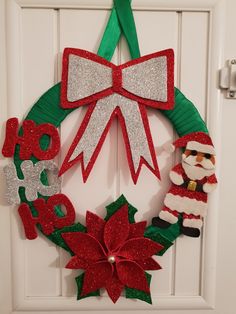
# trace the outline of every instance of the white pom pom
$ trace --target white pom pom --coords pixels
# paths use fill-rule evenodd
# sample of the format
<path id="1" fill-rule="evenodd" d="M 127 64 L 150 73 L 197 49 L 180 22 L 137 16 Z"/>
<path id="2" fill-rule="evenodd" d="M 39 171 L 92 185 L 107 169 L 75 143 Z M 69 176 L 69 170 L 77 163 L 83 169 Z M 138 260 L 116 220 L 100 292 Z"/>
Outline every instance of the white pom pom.
<path id="1" fill-rule="evenodd" d="M 166 151 L 168 153 L 173 153 L 175 150 L 175 146 L 171 143 L 167 142 L 169 143 L 165 143 L 163 146 L 164 151 Z"/>

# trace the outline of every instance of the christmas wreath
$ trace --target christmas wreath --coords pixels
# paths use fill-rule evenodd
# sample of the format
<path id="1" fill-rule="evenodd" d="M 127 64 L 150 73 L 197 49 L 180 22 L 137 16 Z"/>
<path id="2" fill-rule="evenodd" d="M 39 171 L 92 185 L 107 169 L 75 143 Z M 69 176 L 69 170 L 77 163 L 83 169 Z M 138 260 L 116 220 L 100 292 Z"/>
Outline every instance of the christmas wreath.
<path id="1" fill-rule="evenodd" d="M 194 237 L 199 237 L 203 218 L 206 214 L 207 194 L 215 188 L 217 181 L 215 175 L 215 150 L 206 126 L 195 107 L 174 85 L 174 51 L 170 49 L 140 57 L 138 42 L 130 1 L 114 0 L 114 5 L 105 31 L 97 55 L 81 49 L 66 48 L 63 55 L 62 82 L 54 86 L 41 96 L 33 106 L 20 127 L 17 118 L 7 120 L 5 141 L 2 150 L 4 157 L 14 157 L 14 162 L 4 168 L 7 186 L 7 197 L 10 204 L 19 204 L 18 210 L 27 238 L 32 240 L 38 236 L 38 230 L 54 243 L 67 251 L 72 256 L 66 267 L 85 271 L 76 278 L 78 290 L 78 300 L 90 296 L 99 296 L 101 288 L 105 288 L 114 304 L 118 299 L 124 289 L 126 298 L 135 298 L 151 303 L 150 285 L 151 275 L 145 271 L 161 269 L 153 255 L 163 255 L 181 233 Z M 75 208 L 66 195 L 60 193 L 60 176 L 76 163 L 81 162 L 84 183 L 90 174 L 113 119 L 118 117 L 122 130 L 132 179 L 136 185 L 142 165 L 146 165 L 155 176 L 160 179 L 158 164 L 146 112 L 147 107 L 157 108 L 169 119 L 179 136 L 172 147 L 183 148 L 182 161 L 171 170 L 170 177 L 172 184 L 164 200 L 164 206 L 158 216 L 153 218 L 152 225 L 147 226 L 145 221 L 135 222 L 134 216 L 137 210 L 122 195 L 115 201 L 107 206 L 107 215 L 103 219 L 90 211 L 86 213 L 86 227 L 75 220 Z M 74 109 L 87 105 L 87 112 L 81 125 L 59 170 L 53 159 L 60 150 L 60 137 L 57 129 L 63 121 Z M 116 66 L 110 62 L 113 54 L 122 32 L 128 43 L 132 60 L 122 65 Z"/>

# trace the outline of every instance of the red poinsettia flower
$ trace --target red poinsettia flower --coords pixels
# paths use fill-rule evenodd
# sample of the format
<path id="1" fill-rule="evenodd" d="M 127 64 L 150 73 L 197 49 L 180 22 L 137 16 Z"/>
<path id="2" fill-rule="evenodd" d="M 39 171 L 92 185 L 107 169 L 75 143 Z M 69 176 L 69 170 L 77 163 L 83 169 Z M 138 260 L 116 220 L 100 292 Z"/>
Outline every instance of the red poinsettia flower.
<path id="1" fill-rule="evenodd" d="M 94 213 L 87 212 L 86 217 L 87 233 L 78 232 L 64 233 L 63 238 L 75 255 L 71 259 L 66 267 L 72 269 L 84 269 L 85 271 L 83 286 L 81 296 L 88 294 L 101 288 L 105 287 L 110 297 L 114 303 L 118 300 L 122 291 L 125 286 L 147 292 L 150 292 L 149 287 L 144 270 L 157 270 L 161 268 L 159 264 L 151 256 L 162 250 L 163 246 L 143 236 L 146 225 L 146 221 L 130 224 L 128 218 L 128 206 L 124 205 L 106 222 Z"/>

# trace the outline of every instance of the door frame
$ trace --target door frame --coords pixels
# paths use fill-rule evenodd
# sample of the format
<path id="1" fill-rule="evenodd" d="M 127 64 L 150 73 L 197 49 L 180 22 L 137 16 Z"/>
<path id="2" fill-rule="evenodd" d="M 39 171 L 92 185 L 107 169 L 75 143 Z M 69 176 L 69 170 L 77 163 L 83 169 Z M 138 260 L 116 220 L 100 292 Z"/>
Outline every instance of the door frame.
<path id="1" fill-rule="evenodd" d="M 6 0 L 0 2 L 1 22 L 0 40 L 3 56 L 0 68 L 1 81 L 5 83 L 1 87 L 0 100 L 2 104 L 0 119 L 3 125 L 8 116 L 23 116 L 20 108 L 11 112 L 13 106 L 21 96 L 21 87 L 20 83 L 21 71 L 20 55 L 14 52 L 20 50 L 20 16 L 22 8 L 58 8 L 101 9 L 109 9 L 112 5 L 112 0 L 89 0 L 70 0 L 70 6 L 67 0 Z M 217 152 L 220 151 L 220 130 L 222 94 L 217 90 L 216 73 L 223 65 L 224 39 L 225 11 L 225 0 L 177 0 L 161 1 L 151 0 L 132 0 L 134 10 L 145 10 L 156 11 L 160 10 L 197 11 L 210 12 L 210 41 L 208 72 L 209 83 L 208 88 L 208 100 L 207 125 L 213 137 Z M 0 286 L 2 300 L 6 309 L 12 308 L 16 311 L 30 311 L 39 310 L 44 311 L 53 310 L 68 311 L 78 310 L 78 301 L 67 298 L 33 298 L 24 298 L 22 288 L 22 277 L 17 275 L 18 260 L 11 257 L 11 251 L 21 255 L 20 248 L 14 245 L 15 234 L 11 231 L 11 240 L 5 235 L 10 235 L 10 227 L 13 217 L 13 208 L 1 205 L 2 213 L 0 230 L 2 234 L 0 238 L 1 251 L 4 258 L 1 257 L 0 265 L 3 275 L 0 285 L 4 282 L 4 287 Z M 166 309 L 172 310 L 183 309 L 213 309 L 215 305 L 216 270 L 218 210 L 219 204 L 219 189 L 214 194 L 214 198 L 210 198 L 210 206 L 215 212 L 209 211 L 207 226 L 204 230 L 204 253 L 202 257 L 202 277 L 201 296 L 159 296 L 151 309 Z M 97 300 L 90 300 L 90 310 L 113 310 L 114 308 L 106 298 L 102 303 L 98 304 Z M 119 306 L 119 310 L 133 310 L 150 309 L 150 307 L 142 303 L 137 304 L 126 301 Z M 81 302 L 80 310 L 88 310 L 86 303 Z M 218 158 L 218 175 L 219 177 L 220 162 Z M 1 159 L 1 168 L 6 162 Z M 5 9 L 6 11 L 6 30 L 5 27 Z M 13 278 L 10 277 L 13 272 Z M 10 299 L 13 294 L 13 300 Z M 1 186 L 5 185 L 1 182 Z"/>

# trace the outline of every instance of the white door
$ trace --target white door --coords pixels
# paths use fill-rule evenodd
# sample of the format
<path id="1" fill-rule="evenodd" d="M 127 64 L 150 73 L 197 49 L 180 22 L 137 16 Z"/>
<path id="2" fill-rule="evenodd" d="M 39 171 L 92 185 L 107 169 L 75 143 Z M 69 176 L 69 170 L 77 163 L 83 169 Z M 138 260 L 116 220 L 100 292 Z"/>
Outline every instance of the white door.
<path id="1" fill-rule="evenodd" d="M 16 208 L 7 206 L 4 200 L 4 180 L 1 175 L 1 190 L 0 243 L 1 247 L 0 268 L 0 313 L 69 313 L 75 311 L 81 313 L 92 313 L 100 310 L 119 311 L 126 313 L 133 313 L 137 310 L 149 310 L 162 314 L 194 313 L 235 314 L 236 269 L 236 259 L 235 247 L 236 229 L 236 202 L 234 201 L 236 172 L 233 166 L 236 150 L 232 144 L 235 140 L 236 99 L 226 99 L 218 88 L 218 72 L 227 59 L 236 58 L 235 23 L 236 2 L 232 0 L 132 0 L 141 51 L 142 55 L 172 47 L 175 52 L 175 84 L 196 106 L 207 123 L 217 150 L 217 174 L 219 182 L 218 188 L 210 198 L 208 215 L 201 238 L 195 239 L 181 236 L 163 257 L 157 259 L 164 269 L 153 274 L 152 289 L 153 305 L 123 298 L 114 305 L 105 294 L 99 299 L 93 298 L 77 301 L 74 279 L 78 273 L 64 268 L 69 259 L 69 255 L 42 236 L 33 241 L 25 240 L 22 228 Z M 1 44 L 0 72 L 1 80 L 1 124 L 5 125 L 7 118 L 15 116 L 22 119 L 35 101 L 50 87 L 60 80 L 61 66 L 61 53 L 65 47 L 76 47 L 96 52 L 112 5 L 112 0 L 1 0 L 0 36 Z M 169 187 L 168 172 L 174 161 L 165 151 L 158 158 L 163 180 L 161 184 L 144 166 L 136 186 L 132 182 L 125 156 L 125 150 L 118 122 L 113 124 L 86 185 L 82 182 L 81 167 L 75 167 L 63 176 L 62 192 L 70 198 L 76 209 L 77 219 L 83 223 L 87 208 L 102 216 L 106 213 L 104 207 L 123 193 L 131 204 L 138 208 L 137 220 L 146 219 L 150 223 L 151 218 L 161 209 L 164 195 Z M 155 145 L 159 151 L 162 144 L 169 140 L 173 140 L 175 135 L 169 122 L 157 110 L 148 110 L 148 116 Z M 84 108 L 74 111 L 61 125 L 62 152 L 60 159 L 63 158 L 81 122 L 85 112 Z M 123 62 L 129 58 L 126 42 L 122 39 L 113 58 L 114 63 Z M 1 157 L 1 168 L 7 161 Z M 1 147 L 5 133 L 1 132 Z"/>

